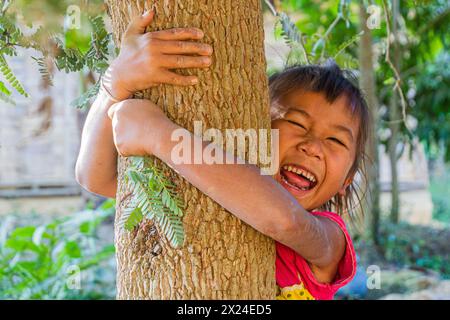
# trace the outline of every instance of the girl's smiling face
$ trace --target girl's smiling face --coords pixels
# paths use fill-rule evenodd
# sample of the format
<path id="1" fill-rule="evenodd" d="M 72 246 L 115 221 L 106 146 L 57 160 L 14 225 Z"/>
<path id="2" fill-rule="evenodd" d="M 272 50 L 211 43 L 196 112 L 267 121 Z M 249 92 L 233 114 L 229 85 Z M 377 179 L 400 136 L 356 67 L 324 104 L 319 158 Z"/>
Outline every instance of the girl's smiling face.
<path id="1" fill-rule="evenodd" d="M 293 195 L 306 210 L 318 209 L 338 193 L 345 196 L 346 188 L 351 184 L 354 173 L 352 169 L 355 157 L 359 125 L 359 119 L 351 113 L 346 96 L 342 95 L 330 104 L 323 93 L 296 91 L 281 98 L 279 102 L 287 110 L 283 117 L 272 121 L 272 128 L 279 129 L 279 155 L 280 163 L 279 170 L 275 177 L 277 181 Z"/>

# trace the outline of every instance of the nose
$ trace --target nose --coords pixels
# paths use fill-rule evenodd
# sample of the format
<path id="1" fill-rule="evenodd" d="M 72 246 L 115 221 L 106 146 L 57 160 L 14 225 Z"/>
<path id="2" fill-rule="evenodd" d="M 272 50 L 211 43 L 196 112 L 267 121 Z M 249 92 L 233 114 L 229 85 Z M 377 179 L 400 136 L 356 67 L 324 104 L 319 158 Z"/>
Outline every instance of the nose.
<path id="1" fill-rule="evenodd" d="M 308 139 L 301 142 L 297 145 L 297 149 L 301 152 L 305 153 L 307 156 L 317 158 L 318 160 L 322 160 L 323 158 L 323 153 L 321 143 L 318 139 L 314 139 L 310 138 L 312 139 Z"/>

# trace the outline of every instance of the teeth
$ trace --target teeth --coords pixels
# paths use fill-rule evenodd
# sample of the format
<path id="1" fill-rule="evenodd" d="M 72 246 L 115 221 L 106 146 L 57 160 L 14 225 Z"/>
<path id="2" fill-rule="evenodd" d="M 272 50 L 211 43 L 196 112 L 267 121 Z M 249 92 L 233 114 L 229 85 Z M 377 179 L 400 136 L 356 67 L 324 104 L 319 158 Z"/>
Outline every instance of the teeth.
<path id="1" fill-rule="evenodd" d="M 312 182 L 315 182 L 316 180 L 313 175 L 301 169 L 290 166 L 285 166 L 287 165 L 283 166 L 284 169 L 295 173 L 303 176 Z"/>
<path id="2" fill-rule="evenodd" d="M 299 190 L 307 191 L 308 189 L 309 188 L 304 188 L 300 187 L 300 188 L 296 186 L 294 186 L 287 181 L 284 177 L 281 177 L 284 182 L 292 187 L 296 189 L 301 189 Z"/>

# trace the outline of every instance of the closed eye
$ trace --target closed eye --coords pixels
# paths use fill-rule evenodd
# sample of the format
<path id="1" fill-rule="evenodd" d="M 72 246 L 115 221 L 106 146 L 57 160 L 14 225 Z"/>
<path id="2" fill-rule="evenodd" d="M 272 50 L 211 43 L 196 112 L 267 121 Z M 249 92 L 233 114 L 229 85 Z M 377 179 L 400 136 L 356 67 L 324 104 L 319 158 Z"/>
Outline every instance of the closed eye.
<path id="1" fill-rule="evenodd" d="M 336 143 L 345 147 L 347 147 L 342 141 L 334 137 L 329 137 L 328 139 Z"/>
<path id="2" fill-rule="evenodd" d="M 287 120 L 288 122 L 304 129 L 305 130 L 307 129 L 302 125 L 301 124 L 291 120 Z"/>

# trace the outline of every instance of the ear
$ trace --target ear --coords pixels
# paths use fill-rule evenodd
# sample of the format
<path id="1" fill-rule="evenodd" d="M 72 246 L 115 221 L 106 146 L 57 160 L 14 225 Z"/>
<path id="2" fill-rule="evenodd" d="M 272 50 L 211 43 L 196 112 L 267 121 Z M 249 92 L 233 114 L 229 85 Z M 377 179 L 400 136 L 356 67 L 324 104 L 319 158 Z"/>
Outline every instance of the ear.
<path id="1" fill-rule="evenodd" d="M 339 191 L 338 192 L 341 196 L 345 196 L 347 191 L 346 191 L 348 187 L 353 181 L 355 175 L 354 173 L 350 175 L 346 178 L 346 179 L 343 185 Z"/>

